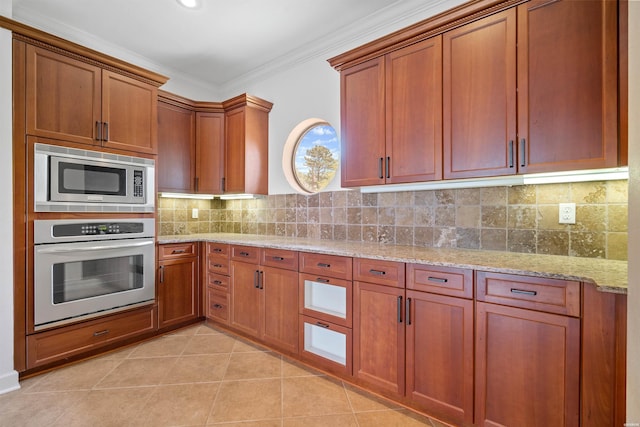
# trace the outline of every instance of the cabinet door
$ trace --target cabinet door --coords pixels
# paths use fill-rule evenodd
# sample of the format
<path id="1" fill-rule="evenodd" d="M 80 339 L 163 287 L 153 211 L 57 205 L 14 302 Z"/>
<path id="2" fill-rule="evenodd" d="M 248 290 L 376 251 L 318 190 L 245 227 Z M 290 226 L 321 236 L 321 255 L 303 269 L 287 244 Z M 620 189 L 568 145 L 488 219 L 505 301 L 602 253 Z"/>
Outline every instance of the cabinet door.
<path id="1" fill-rule="evenodd" d="M 201 193 L 218 194 L 222 193 L 222 180 L 224 172 L 224 113 L 208 113 L 198 112 L 196 119 L 196 191 Z"/>
<path id="2" fill-rule="evenodd" d="M 476 338 L 476 424 L 480 426 L 579 426 L 580 320 L 576 318 L 486 303 L 478 302 L 476 308 L 477 321 Z"/>
<path id="3" fill-rule="evenodd" d="M 554 2 L 537 0 L 518 6 L 518 127 L 520 154 L 519 164 L 521 172 L 541 172 L 617 166 L 617 1 L 558 1 Z"/>
<path id="4" fill-rule="evenodd" d="M 511 174 L 515 174 L 516 102 L 516 43 L 516 13 L 514 8 L 474 22 L 443 34 L 443 127 L 444 177 L 448 179 Z"/>
<path id="5" fill-rule="evenodd" d="M 187 258 L 176 259 L 160 262 L 160 268 L 158 284 L 158 300 L 159 328 L 161 328 L 180 323 L 197 318 L 199 314 L 198 269 L 198 259 L 193 257 L 185 257 Z"/>
<path id="6" fill-rule="evenodd" d="M 454 422 L 457 425 L 471 425 L 473 421 L 473 364 L 474 352 L 473 331 L 474 313 L 472 300 L 412 291 L 407 291 L 409 311 L 406 315 L 406 394 L 415 404 L 426 412 Z"/>
<path id="7" fill-rule="evenodd" d="M 102 114 L 104 147 L 114 148 L 144 153 L 157 154 L 157 88 L 151 85 L 104 69 L 102 75 Z"/>
<path id="8" fill-rule="evenodd" d="M 224 186 L 224 191 L 231 193 L 245 193 L 245 187 L 245 118 L 246 116 L 244 108 L 239 108 L 232 111 L 225 113 L 225 159 L 224 164 L 225 170 L 224 177 L 225 181 Z"/>
<path id="9" fill-rule="evenodd" d="M 342 136 L 341 181 L 344 187 L 384 184 L 384 174 L 385 148 L 385 127 L 384 58 L 376 58 L 341 72 L 341 132 Z"/>
<path id="10" fill-rule="evenodd" d="M 97 67 L 47 50 L 27 45 L 26 50 L 26 110 L 26 134 L 86 144 L 98 144 L 96 129 L 97 123 L 101 121 L 101 70 Z"/>
<path id="11" fill-rule="evenodd" d="M 386 183 L 398 183 L 437 180 L 442 178 L 442 48 L 441 35 L 390 53 L 386 57 L 386 147 Z"/>
<path id="12" fill-rule="evenodd" d="M 272 103 L 253 97 L 249 99 L 245 97 L 243 101 L 245 105 L 233 108 L 225 112 L 225 159 L 224 163 L 225 173 L 224 191 L 228 193 L 245 193 L 266 195 L 268 191 L 268 133 L 269 113 Z"/>
<path id="13" fill-rule="evenodd" d="M 298 354 L 298 272 L 270 267 L 262 267 L 261 300 L 263 326 L 261 336 L 262 340 L 274 346 L 294 354 Z"/>
<path id="14" fill-rule="evenodd" d="M 404 396 L 405 357 L 404 289 L 396 288 L 355 281 L 354 285 L 353 334 L 353 365 L 354 375 L 358 380 L 369 384 L 375 391 L 400 396 Z"/>
<path id="15" fill-rule="evenodd" d="M 261 293 L 258 287 L 259 273 L 259 265 L 235 261 L 231 261 L 231 313 L 230 326 L 231 326 L 255 337 L 259 337 L 260 333 L 260 301 Z"/>
<path id="16" fill-rule="evenodd" d="M 161 102 L 158 105 L 158 146 L 157 169 L 161 172 L 157 174 L 159 191 L 177 191 L 190 192 L 194 190 L 195 172 L 195 147 L 194 143 L 195 133 L 195 115 L 193 111 Z"/>

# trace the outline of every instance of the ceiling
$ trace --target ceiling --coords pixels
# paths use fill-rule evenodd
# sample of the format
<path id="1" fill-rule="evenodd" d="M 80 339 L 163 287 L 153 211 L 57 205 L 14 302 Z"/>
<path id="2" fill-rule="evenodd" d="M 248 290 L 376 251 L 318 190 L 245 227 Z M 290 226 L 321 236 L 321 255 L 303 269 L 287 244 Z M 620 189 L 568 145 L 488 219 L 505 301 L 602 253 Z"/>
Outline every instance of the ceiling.
<path id="1" fill-rule="evenodd" d="M 198 9 L 187 9 L 179 5 L 176 0 L 12 0 L 13 19 L 103 52 L 172 77 L 177 76 L 217 90 L 239 79 L 245 79 L 268 69 L 273 69 L 301 57 L 328 52 L 335 47 L 368 34 L 374 30 L 439 6 L 442 10 L 451 0 L 204 0 Z"/>

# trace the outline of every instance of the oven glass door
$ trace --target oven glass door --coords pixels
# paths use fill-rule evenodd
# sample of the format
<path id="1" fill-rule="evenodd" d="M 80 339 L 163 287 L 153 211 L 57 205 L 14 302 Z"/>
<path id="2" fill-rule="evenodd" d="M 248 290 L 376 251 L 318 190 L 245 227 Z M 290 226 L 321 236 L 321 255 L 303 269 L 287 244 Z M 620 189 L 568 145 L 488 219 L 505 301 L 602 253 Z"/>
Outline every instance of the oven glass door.
<path id="1" fill-rule="evenodd" d="M 48 326 L 53 322 L 67 321 L 80 317 L 84 318 L 104 314 L 108 310 L 112 310 L 147 301 L 153 301 L 155 294 L 154 282 L 155 278 L 155 267 L 154 241 L 151 237 L 140 239 L 131 239 L 36 245 L 35 253 L 34 300 L 34 321 L 36 329 Z"/>

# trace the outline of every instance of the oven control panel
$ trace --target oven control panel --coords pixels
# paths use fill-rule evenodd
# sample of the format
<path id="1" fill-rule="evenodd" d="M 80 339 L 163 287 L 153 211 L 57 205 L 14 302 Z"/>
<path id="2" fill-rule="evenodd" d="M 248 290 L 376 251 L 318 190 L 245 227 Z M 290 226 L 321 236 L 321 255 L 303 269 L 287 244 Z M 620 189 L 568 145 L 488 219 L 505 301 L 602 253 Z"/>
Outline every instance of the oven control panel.
<path id="1" fill-rule="evenodd" d="M 34 244 L 38 244 L 70 242 L 104 240 L 143 238 L 155 238 L 155 218 L 110 218 L 108 219 L 67 219 L 45 220 L 34 220 Z"/>
<path id="2" fill-rule="evenodd" d="M 141 233 L 144 229 L 143 224 L 138 222 L 119 222 L 115 223 L 83 223 L 61 224 L 54 225 L 52 228 L 53 237 L 87 236 L 85 235 L 105 235 Z"/>

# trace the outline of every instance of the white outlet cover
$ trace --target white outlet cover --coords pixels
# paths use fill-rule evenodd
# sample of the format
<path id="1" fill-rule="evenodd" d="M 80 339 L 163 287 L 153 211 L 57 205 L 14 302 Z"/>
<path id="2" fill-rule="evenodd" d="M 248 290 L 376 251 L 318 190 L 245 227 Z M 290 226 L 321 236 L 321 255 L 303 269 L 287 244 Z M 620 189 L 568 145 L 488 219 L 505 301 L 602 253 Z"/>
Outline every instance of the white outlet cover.
<path id="1" fill-rule="evenodd" d="M 193 208 L 192 211 L 192 217 L 193 219 L 197 219 L 198 217 L 198 208 Z"/>
<path id="2" fill-rule="evenodd" d="M 559 224 L 576 224 L 576 207 L 575 203 L 559 203 Z"/>

